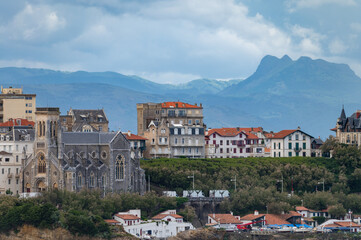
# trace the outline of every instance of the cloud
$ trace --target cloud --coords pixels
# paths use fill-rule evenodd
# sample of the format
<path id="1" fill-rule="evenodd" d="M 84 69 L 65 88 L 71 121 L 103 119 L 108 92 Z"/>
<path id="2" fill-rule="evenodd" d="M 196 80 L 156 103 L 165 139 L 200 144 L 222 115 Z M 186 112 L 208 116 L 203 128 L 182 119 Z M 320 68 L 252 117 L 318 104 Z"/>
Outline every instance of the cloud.
<path id="1" fill-rule="evenodd" d="M 314 31 L 313 29 L 309 28 L 305 28 L 298 25 L 294 25 L 291 29 L 292 33 L 295 37 L 297 39 L 298 37 L 299 41 L 298 48 L 299 46 L 299 52 L 303 54 L 304 55 L 308 55 L 312 57 L 321 55 L 323 51 L 321 41 L 326 38 L 325 37 L 325 36 Z"/>
<path id="2" fill-rule="evenodd" d="M 136 75 L 145 79 L 151 80 L 151 81 L 164 84 L 179 84 L 189 82 L 189 81 L 202 78 L 201 76 L 192 74 L 187 74 L 172 72 L 151 73 L 147 73 L 145 72 L 141 73 L 137 72 Z M 134 74 L 124 71 L 121 70 L 120 73 L 124 73 L 128 75 L 134 75 Z"/>
<path id="3" fill-rule="evenodd" d="M 343 6 L 353 6 L 357 5 L 356 1 L 354 0 L 289 0 L 287 3 L 288 10 L 291 12 L 293 12 L 300 9 L 307 8 L 317 8 L 322 6 L 325 5 L 333 4 Z"/>
<path id="4" fill-rule="evenodd" d="M 345 52 L 348 48 L 341 40 L 337 39 L 333 40 L 329 45 L 329 49 L 332 54 L 340 54 Z"/>

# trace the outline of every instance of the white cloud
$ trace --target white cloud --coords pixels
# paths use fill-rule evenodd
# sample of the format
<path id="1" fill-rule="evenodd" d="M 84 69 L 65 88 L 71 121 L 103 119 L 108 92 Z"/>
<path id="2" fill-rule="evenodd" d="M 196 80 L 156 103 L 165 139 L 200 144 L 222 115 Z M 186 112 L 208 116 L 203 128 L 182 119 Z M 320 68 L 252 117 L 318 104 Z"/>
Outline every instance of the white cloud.
<path id="1" fill-rule="evenodd" d="M 351 23 L 350 26 L 353 31 L 358 32 L 360 33 L 361 31 L 361 23 L 353 22 L 355 23 Z"/>
<path id="2" fill-rule="evenodd" d="M 154 82 L 165 84 L 180 84 L 188 82 L 192 80 L 199 79 L 201 78 L 201 76 L 192 74 L 188 74 L 172 72 L 151 73 L 142 72 L 126 73 L 126 71 L 120 71 L 120 73 L 125 73 L 128 75 L 134 75 L 150 80 Z"/>
<path id="3" fill-rule="evenodd" d="M 348 48 L 341 40 L 337 39 L 336 39 L 331 42 L 330 41 L 329 48 L 329 49 L 332 54 L 340 54 L 345 52 Z"/>
<path id="4" fill-rule="evenodd" d="M 321 55 L 322 53 L 322 46 L 321 41 L 326 38 L 325 37 L 325 36 L 314 31 L 313 29 L 307 28 L 302 27 L 298 25 L 296 25 L 291 28 L 292 33 L 295 37 L 300 39 L 300 41 L 298 45 L 299 47 L 299 53 L 303 55 L 308 55 L 312 57 Z"/>
<path id="5" fill-rule="evenodd" d="M 290 0 L 287 2 L 288 10 L 291 12 L 295 11 L 299 9 L 306 8 L 315 8 L 320 7 L 324 5 L 330 4 L 334 4 L 342 6 L 353 6 L 357 5 L 356 1 L 354 0 Z"/>

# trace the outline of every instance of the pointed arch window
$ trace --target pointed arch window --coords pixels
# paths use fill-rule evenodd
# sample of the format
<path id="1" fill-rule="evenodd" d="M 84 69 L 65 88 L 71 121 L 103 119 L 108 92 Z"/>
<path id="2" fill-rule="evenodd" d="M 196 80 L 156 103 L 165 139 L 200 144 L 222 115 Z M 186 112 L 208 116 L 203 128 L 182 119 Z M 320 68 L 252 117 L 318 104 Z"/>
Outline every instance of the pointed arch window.
<path id="1" fill-rule="evenodd" d="M 82 186 L 82 174 L 79 172 L 77 176 L 77 186 L 80 187 Z"/>
<path id="2" fill-rule="evenodd" d="M 90 187 L 94 187 L 95 185 L 95 177 L 94 172 L 91 172 L 89 181 Z"/>
<path id="3" fill-rule="evenodd" d="M 116 165 L 115 163 L 116 171 L 116 178 L 117 180 L 124 179 L 124 175 L 125 161 L 124 157 L 122 155 L 118 155 L 116 159 Z"/>
<path id="4" fill-rule="evenodd" d="M 46 165 L 45 156 L 42 154 L 41 154 L 38 159 L 38 173 L 46 173 Z"/>

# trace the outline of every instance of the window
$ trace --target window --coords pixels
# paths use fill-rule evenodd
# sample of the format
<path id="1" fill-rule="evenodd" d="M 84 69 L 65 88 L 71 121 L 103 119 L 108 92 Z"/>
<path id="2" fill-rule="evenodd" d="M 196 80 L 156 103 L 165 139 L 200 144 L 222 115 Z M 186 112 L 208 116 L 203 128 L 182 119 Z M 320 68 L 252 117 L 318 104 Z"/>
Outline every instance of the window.
<path id="1" fill-rule="evenodd" d="M 178 135 L 178 129 L 176 127 L 174 130 L 174 135 Z"/>
<path id="2" fill-rule="evenodd" d="M 78 187 L 82 186 L 82 174 L 79 172 L 77 176 L 77 185 Z"/>
<path id="3" fill-rule="evenodd" d="M 282 144 L 278 143 L 278 149 L 281 149 L 281 145 Z"/>
<path id="4" fill-rule="evenodd" d="M 90 187 L 94 187 L 95 185 L 95 179 L 94 172 L 91 172 L 89 180 L 89 185 Z"/>
<path id="5" fill-rule="evenodd" d="M 38 173 L 46 173 L 46 167 L 45 156 L 42 154 L 41 154 L 38 159 Z"/>
<path id="6" fill-rule="evenodd" d="M 185 139 L 183 137 L 182 139 L 182 144 L 186 143 L 185 142 Z"/>
<path id="7" fill-rule="evenodd" d="M 288 140 L 292 140 L 292 136 L 290 135 L 289 134 Z"/>
<path id="8" fill-rule="evenodd" d="M 192 135 L 192 129 L 190 128 L 188 128 L 188 135 Z"/>
<path id="9" fill-rule="evenodd" d="M 175 138 L 175 144 L 177 144 L 178 140 L 179 139 Z"/>
<path id="10" fill-rule="evenodd" d="M 281 153 L 279 151 L 278 153 L 278 157 L 281 157 Z"/>
<path id="11" fill-rule="evenodd" d="M 195 130 L 195 135 L 199 135 L 199 129 L 197 127 Z"/>
<path id="12" fill-rule="evenodd" d="M 238 149 L 241 151 L 238 152 L 242 153 L 243 152 L 242 148 Z"/>
<path id="13" fill-rule="evenodd" d="M 223 153 L 223 148 L 220 148 L 220 153 Z"/>
<path id="14" fill-rule="evenodd" d="M 10 158 L 5 158 L 5 162 L 9 162 Z"/>
<path id="15" fill-rule="evenodd" d="M 220 140 L 220 145 L 223 145 L 223 140 Z"/>
<path id="16" fill-rule="evenodd" d="M 296 143 L 296 148 L 298 151 L 299 147 L 299 143 Z"/>
<path id="17" fill-rule="evenodd" d="M 124 157 L 122 155 L 118 155 L 116 159 L 116 165 L 115 163 L 116 168 L 115 171 L 116 169 L 116 178 L 117 180 L 124 179 L 124 175 L 125 161 Z"/>
<path id="18" fill-rule="evenodd" d="M 303 143 L 303 149 L 306 149 L 306 143 Z"/>
<path id="19" fill-rule="evenodd" d="M 292 157 L 292 153 L 291 150 L 288 154 L 289 157 Z"/>
<path id="20" fill-rule="evenodd" d="M 229 145 L 229 140 L 226 140 L 226 145 Z"/>
<path id="21" fill-rule="evenodd" d="M 303 157 L 306 157 L 306 152 L 303 152 Z"/>
<path id="22" fill-rule="evenodd" d="M 289 143 L 289 149 L 292 149 L 292 143 Z"/>
<path id="23" fill-rule="evenodd" d="M 276 143 L 274 143 L 274 149 L 276 149 Z"/>
<path id="24" fill-rule="evenodd" d="M 161 133 L 164 134 L 166 133 L 166 131 L 163 127 L 163 129 L 161 129 Z"/>
<path id="25" fill-rule="evenodd" d="M 297 140 L 299 140 L 299 135 L 297 133 L 295 136 L 296 141 Z"/>
<path id="26" fill-rule="evenodd" d="M 198 126 L 200 122 L 199 119 L 196 119 L 195 121 Z"/>
<path id="27" fill-rule="evenodd" d="M 306 136 L 304 134 L 303 136 L 303 140 L 306 140 Z"/>
<path id="28" fill-rule="evenodd" d="M 188 121 L 188 125 L 191 125 L 192 124 L 192 120 L 190 118 Z"/>
<path id="29" fill-rule="evenodd" d="M 274 157 L 276 157 L 276 152 L 274 152 Z"/>
<path id="30" fill-rule="evenodd" d="M 2 174 L 4 174 L 4 168 L 2 168 Z"/>
<path id="31" fill-rule="evenodd" d="M 229 148 L 228 149 L 227 147 L 226 152 L 229 153 Z"/>
<path id="32" fill-rule="evenodd" d="M 185 129 L 183 128 L 181 128 L 181 134 L 184 135 L 185 133 Z"/>

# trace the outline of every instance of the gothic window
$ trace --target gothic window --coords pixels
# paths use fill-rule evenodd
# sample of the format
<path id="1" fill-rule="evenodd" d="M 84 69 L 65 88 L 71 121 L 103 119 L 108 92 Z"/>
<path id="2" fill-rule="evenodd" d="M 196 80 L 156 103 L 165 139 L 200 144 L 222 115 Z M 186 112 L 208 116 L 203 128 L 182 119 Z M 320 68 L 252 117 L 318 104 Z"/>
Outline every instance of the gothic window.
<path id="1" fill-rule="evenodd" d="M 101 180 L 101 185 L 104 189 L 106 185 L 106 176 L 105 175 L 106 174 L 102 175 Z"/>
<path id="2" fill-rule="evenodd" d="M 125 161 L 124 157 L 122 155 L 118 155 L 116 159 L 116 165 L 115 163 L 116 170 L 116 174 L 115 172 L 116 178 L 117 180 L 122 179 L 124 179 L 124 175 Z"/>
<path id="3" fill-rule="evenodd" d="M 43 120 L 42 125 L 42 136 L 45 136 L 45 123 Z"/>
<path id="4" fill-rule="evenodd" d="M 42 135 L 42 126 L 41 122 L 38 122 L 38 136 L 41 137 Z"/>
<path id="5" fill-rule="evenodd" d="M 77 176 L 77 186 L 80 187 L 82 186 L 82 174 L 79 172 Z"/>
<path id="6" fill-rule="evenodd" d="M 91 172 L 89 182 L 90 187 L 94 187 L 95 185 L 95 179 L 94 172 Z"/>
<path id="7" fill-rule="evenodd" d="M 50 137 L 52 137 L 53 131 L 53 123 L 52 120 L 49 124 L 49 127 Z"/>
<path id="8" fill-rule="evenodd" d="M 41 154 L 38 159 L 38 173 L 46 173 L 46 167 L 45 156 L 42 154 Z"/>

